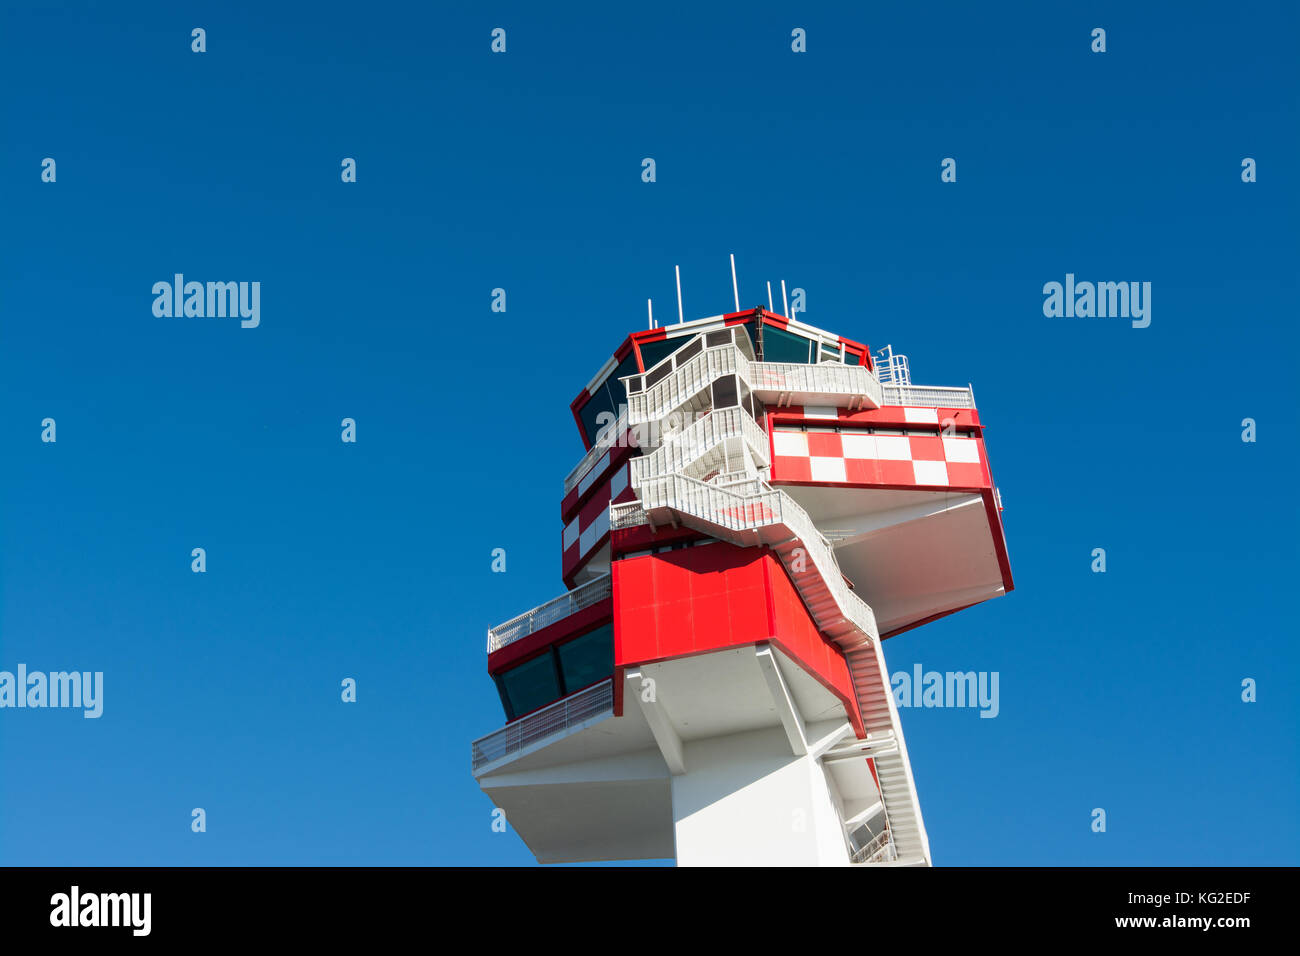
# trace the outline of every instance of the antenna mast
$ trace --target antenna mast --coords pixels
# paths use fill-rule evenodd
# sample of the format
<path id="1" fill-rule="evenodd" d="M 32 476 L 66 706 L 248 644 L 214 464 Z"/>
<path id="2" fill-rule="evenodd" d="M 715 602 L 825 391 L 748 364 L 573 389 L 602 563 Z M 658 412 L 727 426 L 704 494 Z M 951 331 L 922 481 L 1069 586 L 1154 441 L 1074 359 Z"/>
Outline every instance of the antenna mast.
<path id="1" fill-rule="evenodd" d="M 677 289 L 677 296 L 679 316 L 679 325 L 684 321 L 684 315 L 682 305 L 682 298 L 680 276 L 680 266 L 675 266 L 676 281 Z"/>
<path id="2" fill-rule="evenodd" d="M 740 311 L 739 303 L 738 290 L 734 253 L 730 255 L 731 271 L 733 283 L 733 293 L 736 313 Z"/>

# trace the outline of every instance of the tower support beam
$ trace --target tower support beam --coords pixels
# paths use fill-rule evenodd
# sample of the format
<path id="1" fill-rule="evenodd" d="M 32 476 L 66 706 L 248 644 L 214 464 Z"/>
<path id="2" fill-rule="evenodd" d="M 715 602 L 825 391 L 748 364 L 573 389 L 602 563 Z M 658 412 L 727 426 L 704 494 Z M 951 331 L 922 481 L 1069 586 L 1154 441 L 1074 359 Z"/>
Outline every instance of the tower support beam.
<path id="1" fill-rule="evenodd" d="M 666 764 L 673 775 L 681 775 L 686 773 L 683 745 L 669 718 L 659 702 L 657 685 L 651 699 L 647 700 L 642 686 L 643 676 L 640 670 L 631 670 L 626 673 L 625 682 L 625 700 L 630 698 L 637 702 L 649 726 Z"/>
<path id="2" fill-rule="evenodd" d="M 794 755 L 800 756 L 808 753 L 808 742 L 803 721 L 781 674 L 775 657 L 769 644 L 756 647 L 756 657 L 768 687 L 779 718 L 785 731 Z"/>

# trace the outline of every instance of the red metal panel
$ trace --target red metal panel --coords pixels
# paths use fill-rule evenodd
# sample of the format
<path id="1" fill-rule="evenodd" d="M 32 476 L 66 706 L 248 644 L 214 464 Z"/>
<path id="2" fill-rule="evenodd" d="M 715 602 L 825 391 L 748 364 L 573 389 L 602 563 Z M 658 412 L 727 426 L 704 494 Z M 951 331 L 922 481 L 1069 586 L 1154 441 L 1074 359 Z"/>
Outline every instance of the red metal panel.
<path id="1" fill-rule="evenodd" d="M 570 409 L 585 449 L 590 449 L 592 444 L 588 439 L 585 433 L 579 412 L 579 409 L 592 397 L 584 385 L 578 396 L 571 402 Z"/>
<path id="2" fill-rule="evenodd" d="M 609 508 L 611 490 L 609 478 L 595 485 L 592 490 L 592 494 L 579 510 L 579 525 L 580 531 L 585 530 L 593 524 L 603 511 Z"/>
<path id="3" fill-rule="evenodd" d="M 678 541 L 699 539 L 705 537 L 700 533 L 685 527 L 672 528 L 667 526 L 654 531 L 647 525 L 640 525 L 629 528 L 616 530 L 612 533 L 613 557 L 617 558 L 623 554 L 673 543 Z"/>
<path id="4" fill-rule="evenodd" d="M 793 405 L 771 409 L 774 425 L 818 425 L 825 426 L 829 424 L 893 426 L 915 429 L 919 424 L 907 420 L 903 406 L 883 406 L 879 408 L 850 411 L 845 408 L 837 408 L 838 420 L 807 417 L 802 406 Z M 937 408 L 936 412 L 939 425 L 951 421 L 956 428 L 980 428 L 979 412 L 974 409 Z"/>
<path id="5" fill-rule="evenodd" d="M 939 430 L 929 431 L 910 423 L 907 436 L 880 436 L 878 444 L 845 443 L 853 432 L 828 433 L 809 430 L 803 433 L 809 454 L 773 454 L 772 483 L 831 487 L 854 485 L 906 489 L 919 487 L 981 490 L 992 485 L 980 428 L 973 437 L 961 435 L 944 439 Z M 821 467 L 814 478 L 813 459 L 841 459 L 844 464 L 844 476 L 841 480 L 832 467 Z M 772 446 L 775 451 L 775 436 L 779 430 L 789 431 L 793 426 L 787 423 L 770 428 Z M 826 425 L 832 419 L 808 420 L 809 428 Z M 961 461 L 973 452 L 978 456 L 978 462 Z M 900 454 L 907 456 L 904 460 L 884 456 Z M 942 463 L 942 468 L 931 467 L 928 463 Z M 877 457 L 856 457 L 863 454 Z M 779 421 L 780 414 L 771 417 Z"/>
<path id="6" fill-rule="evenodd" d="M 909 437 L 909 441 L 912 460 L 917 461 L 945 461 L 946 457 L 942 439 L 937 433 L 934 437 L 913 435 Z"/>
<path id="7" fill-rule="evenodd" d="M 847 483 L 870 484 L 878 484 L 882 481 L 880 473 L 879 462 L 873 459 L 858 459 L 850 458 L 845 460 L 846 479 Z M 783 475 L 785 471 L 784 463 L 789 459 L 782 459 L 783 465 L 780 470 Z"/>
<path id="8" fill-rule="evenodd" d="M 949 486 L 955 488 L 981 488 L 987 486 L 986 469 L 982 464 L 950 462 L 946 465 L 949 479 Z"/>
<path id="9" fill-rule="evenodd" d="M 804 457 L 779 457 L 774 459 L 773 477 L 779 476 L 779 480 L 794 482 L 812 482 L 810 458 Z"/>
<path id="10" fill-rule="evenodd" d="M 982 496 L 991 526 L 994 530 L 994 544 L 1003 579 L 1004 591 L 1008 593 L 1015 589 L 1006 544 L 1005 532 L 993 488 L 987 488 L 982 491 Z"/>
<path id="11" fill-rule="evenodd" d="M 571 590 L 577 586 L 577 574 L 592 558 L 598 554 L 606 542 L 610 541 L 610 533 L 606 532 L 592 544 L 584 553 L 581 548 L 581 541 L 562 555 L 562 579 L 566 588 Z"/>
<path id="12" fill-rule="evenodd" d="M 822 637 L 783 566 L 770 552 L 764 566 L 769 592 L 772 596 L 772 643 L 803 667 L 841 700 L 858 736 L 865 735 L 847 662 L 839 647 Z"/>
<path id="13" fill-rule="evenodd" d="M 915 471 L 910 461 L 879 460 L 877 464 L 880 476 L 880 483 L 888 485 L 915 486 Z"/>
<path id="14" fill-rule="evenodd" d="M 678 657 L 766 639 L 768 634 L 760 551 L 713 544 L 618 561 L 620 574 L 615 595 L 615 615 L 621 619 L 622 653 L 616 646 L 616 663 L 621 666 Z"/>
<path id="15" fill-rule="evenodd" d="M 567 524 L 576 512 L 580 504 L 584 504 L 593 496 L 602 490 L 601 478 L 597 478 L 587 489 L 585 493 L 580 493 L 578 484 L 562 499 L 561 510 L 561 520 Z M 604 477 L 609 477 L 630 457 L 633 449 L 625 439 L 611 446 L 610 464 L 604 471 Z"/>
<path id="16" fill-rule="evenodd" d="M 809 457 L 830 457 L 839 458 L 843 457 L 843 449 L 840 435 L 836 433 L 812 432 L 807 432 Z"/>
<path id="17" fill-rule="evenodd" d="M 740 548 L 723 542 L 616 561 L 613 568 L 615 639 L 615 666 L 621 668 L 770 641 L 806 670 L 844 703 L 856 729 L 863 732 L 847 663 L 836 645 L 821 636 L 779 559 L 766 548 Z"/>

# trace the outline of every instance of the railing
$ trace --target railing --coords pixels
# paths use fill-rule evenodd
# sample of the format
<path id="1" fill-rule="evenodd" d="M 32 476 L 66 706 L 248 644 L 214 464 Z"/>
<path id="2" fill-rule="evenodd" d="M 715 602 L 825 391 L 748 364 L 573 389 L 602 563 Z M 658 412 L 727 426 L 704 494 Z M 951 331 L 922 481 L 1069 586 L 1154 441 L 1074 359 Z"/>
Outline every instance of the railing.
<path id="1" fill-rule="evenodd" d="M 899 751 L 878 757 L 889 769 L 897 762 L 906 778 L 905 783 L 881 782 L 887 818 L 897 815 L 905 823 L 898 831 L 886 824 L 886 832 L 852 855 L 854 863 L 898 860 L 898 835 L 910 855 L 913 840 L 918 853 L 928 860 L 928 851 L 904 748 L 902 733 L 884 664 L 874 611 L 853 592 L 841 572 L 831 545 L 806 512 L 784 491 L 772 489 L 747 461 L 744 469 L 704 482 L 681 473 L 702 436 L 692 432 L 676 452 L 665 451 L 656 462 L 633 467 L 631 484 L 639 500 L 609 506 L 610 530 L 635 527 L 657 519 L 664 510 L 696 530 L 743 547 L 762 544 L 772 547 L 784 564 L 822 633 L 834 639 L 847 654 L 860 707 L 870 706 L 873 721 L 886 714 Z M 642 392 L 645 378 L 629 376 L 629 423 L 661 422 L 670 414 L 700 406 L 700 395 L 718 376 L 735 373 L 756 393 L 776 391 L 785 395 L 851 395 L 878 402 L 974 408 L 970 389 L 892 385 L 887 393 L 863 367 L 752 362 L 732 345 L 719 345 L 679 357 Z M 872 665 L 859 676 L 861 659 Z"/>
<path id="2" fill-rule="evenodd" d="M 719 472 L 708 479 L 708 483 L 721 486 L 726 486 L 737 483 L 746 482 L 751 482 L 757 480 L 753 472 L 745 469 L 738 469 L 733 471 L 723 472 Z"/>
<path id="3" fill-rule="evenodd" d="M 769 363 L 752 361 L 733 343 L 725 343 L 694 351 L 688 359 L 677 353 L 656 366 L 657 377 L 649 373 L 621 378 L 628 390 L 627 426 L 659 420 L 685 405 L 720 376 L 737 373 L 754 392 L 818 394 L 833 398 L 839 396 L 864 396 L 878 405 L 909 405 L 927 407 L 975 408 L 973 393 L 969 387 L 917 386 L 896 381 L 907 376 L 892 368 L 887 374 L 896 376 L 895 381 L 883 383 L 865 367 L 828 363 L 812 365 L 799 363 Z"/>
<path id="4" fill-rule="evenodd" d="M 864 396 L 878 405 L 882 404 L 881 385 L 866 367 L 834 364 L 764 363 L 751 361 L 734 345 L 726 344 L 703 350 L 643 391 L 636 391 L 634 385 L 647 377 L 630 376 L 623 379 L 629 390 L 628 425 L 657 421 L 683 406 L 723 375 L 736 374 L 755 392 L 820 394 L 830 398 Z M 967 391 L 962 389 L 939 389 L 943 393 Z"/>
<path id="5" fill-rule="evenodd" d="M 883 384 L 910 385 L 910 370 L 908 360 L 906 356 L 894 353 L 890 344 L 877 351 L 879 356 L 875 364 L 878 379 Z"/>
<path id="6" fill-rule="evenodd" d="M 892 861 L 897 859 L 897 853 L 887 828 L 876 835 L 872 840 L 852 854 L 850 862 L 856 864 Z"/>
<path id="7" fill-rule="evenodd" d="M 472 769 L 477 772 L 482 766 L 517 752 L 544 738 L 568 729 L 584 721 L 613 709 L 613 683 L 611 678 L 514 721 L 497 731 L 472 742 Z"/>
<path id="8" fill-rule="evenodd" d="M 866 367 L 834 364 L 764 363 L 755 362 L 749 366 L 750 386 L 755 391 L 795 392 L 853 396 L 866 395 L 877 405 L 881 404 L 881 385 Z"/>
<path id="9" fill-rule="evenodd" d="M 626 408 L 622 408 L 615 424 L 602 431 L 600 437 L 606 438 L 604 442 L 598 441 L 588 450 L 580 461 L 564 480 L 564 494 L 566 495 L 577 486 L 590 469 L 606 452 L 617 446 L 627 428 Z"/>
<path id="10" fill-rule="evenodd" d="M 612 596 L 611 577 L 606 574 L 489 630 L 487 649 L 489 654 L 545 627 Z"/>
<path id="11" fill-rule="evenodd" d="M 853 593 L 844 580 L 830 545 L 805 510 L 783 491 L 767 489 L 754 494 L 742 494 L 679 474 L 651 478 L 637 489 L 640 501 L 610 506 L 610 528 L 623 528 L 645 523 L 651 510 L 664 508 L 690 516 L 711 526 L 741 534 L 774 525 L 783 525 L 798 539 L 844 619 L 873 640 L 879 637 L 872 609 Z M 799 569 L 791 568 L 798 582 Z M 736 541 L 743 546 L 754 542 Z"/>
<path id="12" fill-rule="evenodd" d="M 658 421 L 685 404 L 721 376 L 736 373 L 748 378 L 749 360 L 733 344 L 725 344 L 704 350 L 673 370 L 669 375 L 643 391 L 633 391 L 634 380 L 643 380 L 649 376 L 631 376 L 623 379 L 628 388 L 628 423 L 632 425 Z"/>
<path id="13" fill-rule="evenodd" d="M 610 505 L 610 526 L 611 530 L 627 529 L 644 525 L 648 523 L 648 517 L 639 500 L 623 503 Z"/>
<path id="14" fill-rule="evenodd" d="M 969 388 L 951 387 L 899 385 L 884 384 L 882 388 L 882 404 L 930 407 L 975 408 L 973 393 Z"/>
<path id="15" fill-rule="evenodd" d="M 742 438 L 765 467 L 770 464 L 769 447 L 766 434 L 746 410 L 738 406 L 713 410 L 682 431 L 672 436 L 654 452 L 632 460 L 630 472 L 631 483 L 635 488 L 648 479 L 684 471 L 720 443 L 729 439 Z"/>
<path id="16" fill-rule="evenodd" d="M 670 474 L 649 479 L 638 488 L 639 504 L 646 512 L 661 508 L 682 512 L 723 529 L 737 532 L 752 531 L 781 521 L 781 513 L 783 493 L 775 490 L 767 490 L 755 495 L 738 495 L 726 489 L 678 474 Z"/>
<path id="17" fill-rule="evenodd" d="M 743 326 L 732 326 L 727 328 L 701 332 L 691 338 L 641 375 L 628 376 L 624 380 L 631 379 L 628 388 L 629 393 L 638 393 L 652 386 L 689 361 L 703 349 L 733 345 L 740 349 L 749 360 L 754 360 L 755 356 L 752 340 Z"/>
<path id="18" fill-rule="evenodd" d="M 735 494 L 748 495 L 759 494 L 771 486 L 766 486 L 762 478 L 755 476 L 752 472 L 740 471 L 738 472 L 720 473 L 708 479 L 708 483 L 729 490 Z"/>

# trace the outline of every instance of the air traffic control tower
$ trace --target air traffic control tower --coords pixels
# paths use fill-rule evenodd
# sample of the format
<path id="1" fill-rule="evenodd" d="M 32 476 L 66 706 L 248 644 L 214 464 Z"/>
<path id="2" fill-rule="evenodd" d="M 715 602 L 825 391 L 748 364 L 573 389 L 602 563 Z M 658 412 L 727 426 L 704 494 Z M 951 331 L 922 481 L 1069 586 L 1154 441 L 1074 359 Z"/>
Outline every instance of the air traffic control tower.
<path id="1" fill-rule="evenodd" d="M 991 478 L 982 425 L 969 387 L 912 386 L 906 359 L 886 347 L 877 359 L 861 344 L 759 308 L 631 333 L 571 404 L 587 453 L 564 481 L 560 532 L 564 594 L 488 631 L 488 667 L 504 708 L 506 725 L 472 743 L 472 767 L 478 783 L 540 862 L 675 858 L 680 865 L 929 865 L 929 843 L 881 645 L 888 637 L 1013 590 L 998 494 Z"/>

